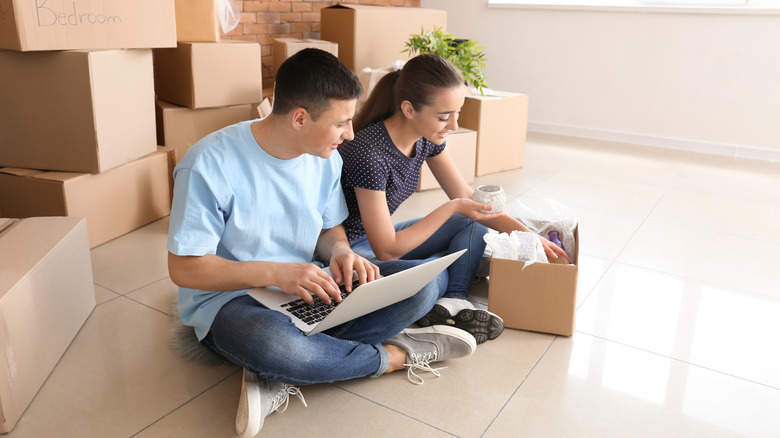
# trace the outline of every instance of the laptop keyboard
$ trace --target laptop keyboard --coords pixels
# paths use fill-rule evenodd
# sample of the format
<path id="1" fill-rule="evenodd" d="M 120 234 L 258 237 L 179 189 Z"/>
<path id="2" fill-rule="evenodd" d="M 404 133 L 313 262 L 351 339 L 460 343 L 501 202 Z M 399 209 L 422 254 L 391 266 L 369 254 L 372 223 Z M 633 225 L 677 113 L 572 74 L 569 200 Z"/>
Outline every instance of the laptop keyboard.
<path id="1" fill-rule="evenodd" d="M 302 298 L 281 305 L 281 307 L 285 309 L 309 325 L 317 323 L 321 321 L 335 309 L 340 303 L 331 298 L 331 304 L 327 304 L 315 295 L 312 295 L 314 301 L 312 305 L 307 304 Z M 339 285 L 342 300 L 349 296 L 343 285 Z M 352 285 L 353 291 L 359 286 L 359 282 L 355 280 Z"/>

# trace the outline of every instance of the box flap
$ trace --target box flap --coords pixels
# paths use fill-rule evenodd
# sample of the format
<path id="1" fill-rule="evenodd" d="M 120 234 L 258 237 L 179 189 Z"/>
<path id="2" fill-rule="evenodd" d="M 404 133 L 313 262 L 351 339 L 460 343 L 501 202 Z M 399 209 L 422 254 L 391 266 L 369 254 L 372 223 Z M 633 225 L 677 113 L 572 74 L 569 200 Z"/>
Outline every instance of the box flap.
<path id="1" fill-rule="evenodd" d="M 272 110 L 272 106 L 268 98 L 266 98 L 259 104 L 258 108 L 258 112 L 260 117 L 264 117 L 268 116 L 271 112 Z"/>
<path id="2" fill-rule="evenodd" d="M 31 178 L 48 181 L 64 182 L 83 175 L 90 175 L 83 173 L 51 171 L 5 167 L 7 168 L 0 168 L 0 173 L 18 177 Z"/>
<path id="3" fill-rule="evenodd" d="M 526 96 L 524 94 L 511 92 L 500 91 L 489 89 L 484 89 L 482 94 L 478 93 L 474 93 L 466 97 L 481 100 L 492 100 L 522 96 Z"/>
<path id="4" fill-rule="evenodd" d="M 337 45 L 336 43 L 319 39 L 305 38 L 302 41 L 313 44 L 320 45 Z"/>
<path id="5" fill-rule="evenodd" d="M 26 175 L 23 171 L 20 176 L 12 173 L 0 172 L 0 207 L 4 216 L 20 218 L 47 216 L 64 216 L 68 214 L 63 195 L 63 183 L 59 181 L 50 181 L 37 177 L 48 172 L 35 171 Z"/>
<path id="6" fill-rule="evenodd" d="M 158 98 L 155 98 L 156 105 L 161 109 L 165 110 L 170 109 L 184 109 L 188 107 L 186 107 L 174 104 L 165 101 Z"/>
<path id="7" fill-rule="evenodd" d="M 322 9 L 324 10 L 331 9 L 351 9 L 357 11 L 370 11 L 385 12 L 390 11 L 393 9 L 403 10 L 404 9 L 410 9 L 422 11 L 436 10 L 431 8 L 415 7 L 394 7 L 375 5 L 351 4 L 339 3 Z"/>
<path id="8" fill-rule="evenodd" d="M 359 8 L 362 6 L 360 5 L 340 4 L 336 4 L 322 9 L 354 9 Z"/>
<path id="9" fill-rule="evenodd" d="M 0 173 L 16 176 L 25 177 L 31 176 L 35 176 L 45 172 L 45 171 L 33 169 L 16 168 L 10 167 L 6 167 L 4 168 L 0 168 Z"/>
<path id="10" fill-rule="evenodd" d="M 65 182 L 81 177 L 91 175 L 87 173 L 61 172 L 43 172 L 33 176 L 37 179 L 46 181 Z"/>
<path id="11" fill-rule="evenodd" d="M 298 38 L 286 37 L 282 37 L 280 38 L 276 38 L 275 37 L 274 42 L 283 43 L 295 43 L 302 42 L 302 40 Z"/>
<path id="12" fill-rule="evenodd" d="M 459 126 L 457 130 L 453 131 L 451 131 L 448 135 L 468 134 L 473 133 L 477 133 L 475 132 L 477 131 L 462 127 Z"/>

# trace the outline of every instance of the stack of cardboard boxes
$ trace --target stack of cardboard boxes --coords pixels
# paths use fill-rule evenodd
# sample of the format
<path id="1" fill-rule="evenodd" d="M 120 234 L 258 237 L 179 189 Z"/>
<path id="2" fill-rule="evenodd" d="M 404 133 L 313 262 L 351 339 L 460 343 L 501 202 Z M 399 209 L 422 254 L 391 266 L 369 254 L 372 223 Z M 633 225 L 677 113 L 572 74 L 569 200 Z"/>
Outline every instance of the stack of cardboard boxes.
<path id="1" fill-rule="evenodd" d="M 154 49 L 154 87 L 157 95 L 156 108 L 158 143 L 174 149 L 174 161 L 178 163 L 190 146 L 206 135 L 226 126 L 253 118 L 253 108 L 262 101 L 261 49 L 259 43 L 239 41 L 220 41 L 219 22 L 217 10 L 217 0 L 175 0 L 176 10 L 177 44 L 172 48 Z"/>
<path id="2" fill-rule="evenodd" d="M 127 0 L 71 0 L 67 2 L 8 0 L 0 2 L 0 189 L 0 217 L 17 219 L 0 219 L 0 311 L 3 316 L 0 350 L 0 433 L 12 429 L 95 306 L 94 290 L 89 249 L 162 217 L 170 213 L 169 153 L 158 149 L 155 130 L 152 48 L 175 46 L 176 40 L 173 0 L 140 3 Z"/>
<path id="3" fill-rule="evenodd" d="M 428 9 L 339 4 L 321 9 L 321 39 L 338 43 L 340 59 L 360 77 L 367 92 L 381 76 L 390 72 L 395 61 L 409 59 L 409 53 L 401 53 L 410 35 L 433 30 L 434 25 L 446 32 L 446 11 Z M 503 317 L 507 327 L 565 335 L 574 334 L 579 241 L 576 230 L 577 248 L 572 265 L 536 263 L 526 267 L 523 261 L 509 260 L 495 260 L 491 263 L 489 289 L 489 309 Z M 450 133 L 447 139 L 448 150 L 467 183 L 473 183 L 476 177 L 523 167 L 528 101 L 528 95 L 487 90 L 483 93 L 467 95 L 459 119 L 460 130 Z M 417 190 L 437 189 L 439 185 L 428 168 L 424 165 Z"/>
<path id="4" fill-rule="evenodd" d="M 172 0 L 166 0 L 147 5 L 122 0 L 76 1 L 64 3 L 15 1 L 0 25 L 0 102 L 0 211 L 4 217 L 69 216 L 86 218 L 90 246 L 94 247 L 166 215 L 170 212 L 169 162 L 167 152 L 158 150 L 155 132 L 152 48 L 175 45 L 175 20 Z"/>

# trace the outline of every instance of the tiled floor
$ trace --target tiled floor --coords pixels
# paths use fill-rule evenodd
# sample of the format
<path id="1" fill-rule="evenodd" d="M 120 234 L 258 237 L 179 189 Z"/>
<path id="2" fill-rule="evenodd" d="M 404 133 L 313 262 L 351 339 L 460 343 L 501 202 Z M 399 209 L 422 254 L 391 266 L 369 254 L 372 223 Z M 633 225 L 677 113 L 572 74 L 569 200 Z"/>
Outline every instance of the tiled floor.
<path id="1" fill-rule="evenodd" d="M 500 183 L 511 197 L 533 204 L 550 197 L 572 207 L 579 217 L 581 246 L 577 333 L 571 338 L 512 330 L 483 345 L 468 359 L 450 361 L 441 378 L 428 377 L 422 386 L 411 385 L 402 372 L 382 377 L 303 388 L 309 408 L 293 398 L 286 412 L 268 417 L 260 436 L 573 437 L 663 436 L 722 437 L 777 437 L 780 429 L 780 223 L 780 164 L 543 135 L 529 136 L 524 169 L 480 177 L 476 183 Z M 9 437 L 233 437 L 241 370 L 232 366 L 210 368 L 181 360 L 166 344 L 170 305 L 176 290 L 167 275 L 165 243 L 168 220 L 164 219 L 92 250 L 92 256 L 98 305 L 13 432 Z M 419 215 L 444 198 L 440 190 L 415 194 L 396 215 L 399 220 Z M 486 302 L 485 279 L 473 288 L 474 300 Z"/>

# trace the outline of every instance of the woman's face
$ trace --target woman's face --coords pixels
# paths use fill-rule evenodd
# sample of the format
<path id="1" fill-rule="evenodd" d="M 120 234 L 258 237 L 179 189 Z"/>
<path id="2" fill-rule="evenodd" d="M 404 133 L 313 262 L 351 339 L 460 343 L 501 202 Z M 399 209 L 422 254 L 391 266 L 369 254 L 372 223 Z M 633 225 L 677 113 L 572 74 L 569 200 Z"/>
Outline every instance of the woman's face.
<path id="1" fill-rule="evenodd" d="M 443 89 L 433 95 L 430 105 L 423 106 L 420 111 L 413 111 L 411 121 L 417 133 L 438 145 L 444 143 L 449 132 L 457 129 L 458 125 L 457 121 L 462 107 L 465 100 L 465 86 Z"/>

